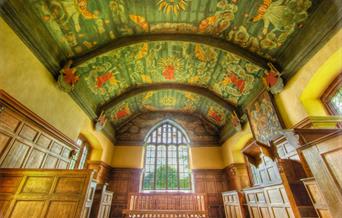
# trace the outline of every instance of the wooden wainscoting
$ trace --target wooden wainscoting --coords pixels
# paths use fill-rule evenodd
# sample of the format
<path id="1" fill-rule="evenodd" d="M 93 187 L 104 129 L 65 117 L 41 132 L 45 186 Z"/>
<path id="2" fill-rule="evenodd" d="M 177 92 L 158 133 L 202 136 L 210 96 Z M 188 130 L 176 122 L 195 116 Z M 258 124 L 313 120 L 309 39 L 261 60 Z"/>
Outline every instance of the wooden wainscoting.
<path id="1" fill-rule="evenodd" d="M 227 179 L 224 170 L 203 170 L 197 169 L 193 170 L 193 174 L 195 189 L 195 193 L 206 193 L 208 200 L 208 205 L 209 217 L 214 218 L 220 218 L 225 217 L 224 210 L 223 202 L 221 193 L 228 190 L 227 187 Z"/>
<path id="2" fill-rule="evenodd" d="M 123 210 L 127 207 L 129 193 L 139 192 L 139 188 L 141 179 L 141 175 L 142 169 L 116 168 L 112 168 L 108 183 L 108 189 L 113 192 L 113 196 L 111 212 L 111 218 L 122 218 L 122 214 Z"/>
<path id="3" fill-rule="evenodd" d="M 303 179 L 303 182 L 309 195 L 315 209 L 320 218 L 332 218 L 325 200 L 320 190 L 319 189 L 315 180 L 312 176 L 311 178 Z"/>
<path id="4" fill-rule="evenodd" d="M 266 218 L 270 217 L 289 218 L 293 218 L 295 217 L 291 208 L 284 186 L 280 184 L 276 185 L 271 185 L 264 187 L 256 187 L 245 189 L 243 191 L 245 195 L 246 201 L 248 206 L 249 214 L 251 218 L 260 218 L 258 217 Z"/>
<path id="5" fill-rule="evenodd" d="M 303 154 L 308 165 L 322 194 L 323 195 L 332 217 L 341 217 L 342 213 L 342 173 L 341 169 L 342 163 L 342 129 L 295 129 L 294 132 L 300 135 L 302 143 L 300 150 Z"/>
<path id="6" fill-rule="evenodd" d="M 78 148 L 73 141 L 33 113 L 33 112 L 28 109 L 2 91 L 0 91 L 0 168 L 49 168 L 68 169 L 71 162 L 70 154 L 72 150 L 78 150 Z"/>
<path id="7" fill-rule="evenodd" d="M 40 217 L 59 218 L 88 217 L 87 207 L 92 206 L 86 201 L 92 201 L 94 189 L 91 180 L 93 172 L 89 170 L 55 170 L 11 169 L 0 169 L 0 217 L 15 218 L 35 218 Z"/>
<path id="8" fill-rule="evenodd" d="M 223 192 L 222 194 L 224 205 L 225 213 L 227 218 L 243 218 L 247 217 L 248 212 L 246 207 L 245 204 L 246 204 L 245 197 L 243 193 L 239 191 L 229 191 L 227 192 Z"/>

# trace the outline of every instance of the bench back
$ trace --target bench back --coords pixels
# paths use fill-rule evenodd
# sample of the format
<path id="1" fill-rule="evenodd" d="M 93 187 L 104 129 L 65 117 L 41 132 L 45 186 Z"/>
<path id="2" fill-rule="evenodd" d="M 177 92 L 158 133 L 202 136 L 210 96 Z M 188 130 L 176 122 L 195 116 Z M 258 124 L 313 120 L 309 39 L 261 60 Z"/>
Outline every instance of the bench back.
<path id="1" fill-rule="evenodd" d="M 127 208 L 132 211 L 137 210 L 172 210 L 193 211 L 207 211 L 207 199 L 205 194 L 191 193 L 131 193 L 129 196 L 128 206 Z"/>

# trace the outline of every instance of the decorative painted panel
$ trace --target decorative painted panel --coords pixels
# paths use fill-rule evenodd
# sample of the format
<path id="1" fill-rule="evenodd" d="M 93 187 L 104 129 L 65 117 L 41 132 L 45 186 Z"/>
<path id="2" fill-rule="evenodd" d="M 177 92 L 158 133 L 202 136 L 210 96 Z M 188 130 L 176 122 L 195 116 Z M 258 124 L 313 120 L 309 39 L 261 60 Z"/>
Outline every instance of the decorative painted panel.
<path id="1" fill-rule="evenodd" d="M 81 94 L 88 93 L 90 88 L 92 95 L 97 101 L 102 103 L 120 94 L 130 87 L 138 85 L 157 83 L 179 83 L 195 85 L 208 88 L 232 103 L 236 104 L 249 94 L 254 87 L 260 82 L 260 78 L 264 75 L 265 70 L 249 62 L 234 54 L 205 45 L 195 43 L 181 42 L 168 42 L 155 42 L 141 43 L 114 50 L 90 60 L 77 67 L 76 72 L 80 79 L 76 86 L 80 86 L 76 91 Z"/>
<path id="2" fill-rule="evenodd" d="M 114 107 L 107 113 L 107 117 L 110 117 L 114 125 L 118 125 L 129 118 L 134 114 L 152 111 L 177 111 L 187 113 L 198 113 L 200 114 L 213 124 L 220 127 L 226 124 L 230 119 L 231 113 L 232 112 L 219 105 L 215 102 L 203 96 L 188 92 L 184 91 L 172 90 L 162 90 L 160 91 L 151 91 L 136 95 L 127 99 Z"/>
<path id="3" fill-rule="evenodd" d="M 99 1 L 91 0 L 73 0 L 57 1 L 29 0 L 25 7 L 29 7 L 41 21 L 40 25 L 44 25 L 66 56 L 71 57 L 88 52 L 119 37 L 152 33 L 160 33 L 171 32 L 204 34 L 217 37 L 234 42 L 240 46 L 265 57 L 270 58 L 281 48 L 295 31 L 299 29 L 308 16 L 308 10 L 311 5 L 311 0 L 258 0 L 254 1 L 244 0 L 191 0 L 110 0 Z"/>

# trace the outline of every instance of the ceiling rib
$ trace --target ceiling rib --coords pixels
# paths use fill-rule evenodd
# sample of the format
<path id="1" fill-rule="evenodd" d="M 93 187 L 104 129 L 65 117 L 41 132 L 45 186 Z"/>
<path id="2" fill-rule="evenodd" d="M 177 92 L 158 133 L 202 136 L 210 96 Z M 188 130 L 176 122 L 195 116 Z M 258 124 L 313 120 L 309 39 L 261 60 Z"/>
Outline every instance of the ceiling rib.
<path id="1" fill-rule="evenodd" d="M 142 85 L 134 87 L 115 97 L 104 104 L 98 108 L 98 114 L 102 112 L 102 111 L 106 111 L 123 101 L 138 94 L 150 91 L 155 91 L 169 89 L 186 91 L 194 93 L 199 95 L 204 96 L 214 101 L 223 107 L 231 111 L 236 111 L 236 106 L 221 97 L 212 91 L 208 89 L 203 87 L 186 84 L 174 83 L 158 83 L 154 84 Z"/>
<path id="2" fill-rule="evenodd" d="M 225 40 L 209 36 L 196 34 L 191 34 L 174 33 L 170 34 L 156 34 L 142 35 L 130 36 L 118 38 L 109 43 L 94 50 L 84 55 L 73 58 L 73 68 L 95 57 L 103 54 L 109 51 L 119 48 L 135 44 L 144 42 L 159 41 L 181 41 L 188 42 L 199 43 L 218 48 L 235 54 L 265 69 L 269 69 L 267 63 L 272 62 L 238 46 L 232 43 Z M 277 65 L 276 62 L 272 64 Z"/>

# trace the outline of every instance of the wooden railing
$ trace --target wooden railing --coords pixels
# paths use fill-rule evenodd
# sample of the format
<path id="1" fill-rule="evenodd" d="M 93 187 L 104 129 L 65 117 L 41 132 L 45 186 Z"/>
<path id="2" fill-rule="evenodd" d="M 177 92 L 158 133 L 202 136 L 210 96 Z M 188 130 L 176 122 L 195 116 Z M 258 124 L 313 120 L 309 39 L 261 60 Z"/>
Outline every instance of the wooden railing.
<path id="1" fill-rule="evenodd" d="M 125 218 L 199 218 L 208 217 L 207 199 L 205 194 L 183 193 L 132 193 L 129 197 L 128 207 L 123 212 Z"/>

